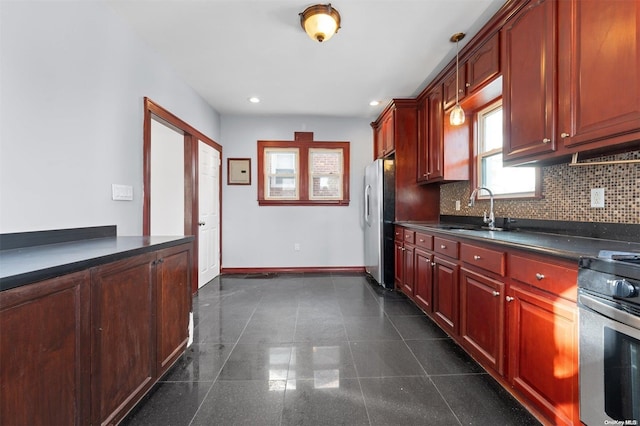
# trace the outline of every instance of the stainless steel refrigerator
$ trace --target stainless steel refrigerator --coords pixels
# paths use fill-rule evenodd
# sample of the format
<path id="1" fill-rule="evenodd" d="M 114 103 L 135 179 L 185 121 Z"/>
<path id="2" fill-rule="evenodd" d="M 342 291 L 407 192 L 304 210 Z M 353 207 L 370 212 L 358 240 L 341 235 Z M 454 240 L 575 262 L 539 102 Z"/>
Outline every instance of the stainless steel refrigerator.
<path id="1" fill-rule="evenodd" d="M 393 222 L 395 218 L 395 166 L 393 158 L 376 160 L 365 168 L 364 191 L 364 238 L 365 270 L 377 283 L 387 288 L 393 288 L 394 284 L 394 227 Z"/>

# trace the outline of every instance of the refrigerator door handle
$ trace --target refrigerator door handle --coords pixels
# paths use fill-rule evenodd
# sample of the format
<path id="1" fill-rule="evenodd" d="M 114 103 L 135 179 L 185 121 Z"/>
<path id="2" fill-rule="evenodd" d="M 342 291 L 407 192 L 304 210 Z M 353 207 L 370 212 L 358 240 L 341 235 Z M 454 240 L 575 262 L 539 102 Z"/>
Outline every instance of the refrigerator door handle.
<path id="1" fill-rule="evenodd" d="M 366 185 L 364 193 L 365 198 L 364 201 L 364 219 L 366 224 L 370 226 L 371 226 L 370 221 L 370 199 L 371 185 Z"/>

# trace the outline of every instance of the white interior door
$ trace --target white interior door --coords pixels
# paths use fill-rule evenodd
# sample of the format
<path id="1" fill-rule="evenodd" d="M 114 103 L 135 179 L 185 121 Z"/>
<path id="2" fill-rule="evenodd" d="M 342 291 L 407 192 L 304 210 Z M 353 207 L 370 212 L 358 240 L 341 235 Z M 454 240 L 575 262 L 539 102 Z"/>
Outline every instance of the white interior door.
<path id="1" fill-rule="evenodd" d="M 199 199 L 198 203 L 199 231 L 199 255 L 198 264 L 199 272 L 198 287 L 201 287 L 220 273 L 220 217 L 219 188 L 220 152 L 206 143 L 199 141 Z"/>

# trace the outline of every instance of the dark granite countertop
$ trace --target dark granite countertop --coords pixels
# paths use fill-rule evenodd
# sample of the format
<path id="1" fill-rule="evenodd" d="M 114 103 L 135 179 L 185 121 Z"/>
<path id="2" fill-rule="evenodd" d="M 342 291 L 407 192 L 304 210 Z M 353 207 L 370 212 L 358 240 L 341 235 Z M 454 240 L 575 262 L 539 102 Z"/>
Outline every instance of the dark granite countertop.
<path id="1" fill-rule="evenodd" d="M 88 239 L 18 248 L 0 251 L 0 291 L 78 271 L 119 260 L 124 258 L 194 241 L 194 236 L 114 236 L 102 238 Z"/>
<path id="2" fill-rule="evenodd" d="M 519 249 L 558 257 L 570 260 L 577 260 L 584 256 L 597 256 L 601 250 L 632 252 L 640 253 L 640 243 L 600 238 L 592 238 L 541 232 L 534 232 L 518 230 L 514 231 L 493 231 L 475 228 L 466 224 L 460 224 L 436 222 L 396 222 L 396 224 L 416 230 L 427 231 L 447 236 L 462 238 L 474 241 L 495 243 L 506 247 Z"/>

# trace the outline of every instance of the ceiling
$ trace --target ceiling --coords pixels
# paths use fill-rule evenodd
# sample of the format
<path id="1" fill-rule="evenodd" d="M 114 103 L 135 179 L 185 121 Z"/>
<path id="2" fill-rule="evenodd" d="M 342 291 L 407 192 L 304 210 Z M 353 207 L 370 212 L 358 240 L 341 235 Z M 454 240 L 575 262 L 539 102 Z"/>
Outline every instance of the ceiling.
<path id="1" fill-rule="evenodd" d="M 391 99 L 416 96 L 437 73 L 455 56 L 456 46 L 448 40 L 455 32 L 464 32 L 468 35 L 460 44 L 461 49 L 503 4 L 506 0 L 336 0 L 331 3 L 342 16 L 341 30 L 330 40 L 321 43 L 311 40 L 301 28 L 298 14 L 314 2 L 299 0 L 105 0 L 179 75 L 215 109 L 222 114 L 293 115 L 297 114 L 326 116 L 375 118 Z M 247 101 L 252 96 L 258 96 L 262 101 L 256 105 Z M 374 99 L 382 103 L 374 108 L 368 104 Z"/>

